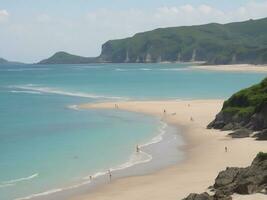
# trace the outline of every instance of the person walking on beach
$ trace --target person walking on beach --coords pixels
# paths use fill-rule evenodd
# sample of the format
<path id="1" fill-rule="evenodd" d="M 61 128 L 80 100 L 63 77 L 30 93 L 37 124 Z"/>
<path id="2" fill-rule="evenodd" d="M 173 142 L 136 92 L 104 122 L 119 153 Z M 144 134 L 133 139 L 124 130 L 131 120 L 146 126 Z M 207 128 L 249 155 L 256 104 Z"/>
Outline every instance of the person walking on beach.
<path id="1" fill-rule="evenodd" d="M 226 145 L 225 148 L 225 152 L 228 152 L 228 149 Z"/>
<path id="2" fill-rule="evenodd" d="M 194 121 L 193 117 L 190 117 L 190 121 Z"/>
<path id="3" fill-rule="evenodd" d="M 163 113 L 164 111 L 164 114 L 166 114 L 166 110 L 164 109 Z"/>
<path id="4" fill-rule="evenodd" d="M 109 168 L 108 173 L 110 182 L 112 177 L 111 171 Z"/>

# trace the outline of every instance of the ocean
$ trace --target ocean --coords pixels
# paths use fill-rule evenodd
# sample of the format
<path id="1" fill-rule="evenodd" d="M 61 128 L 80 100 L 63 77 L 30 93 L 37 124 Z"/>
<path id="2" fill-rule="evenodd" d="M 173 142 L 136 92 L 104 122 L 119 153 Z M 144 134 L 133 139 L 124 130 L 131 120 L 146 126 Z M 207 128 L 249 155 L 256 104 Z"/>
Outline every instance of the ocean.
<path id="1" fill-rule="evenodd" d="M 162 122 L 160 118 L 149 116 L 144 114 L 115 110 L 78 110 L 76 105 L 91 102 L 134 100 L 154 100 L 169 99 L 173 100 L 190 99 L 228 98 L 234 92 L 258 82 L 267 75 L 262 73 L 219 72 L 211 71 L 192 70 L 189 64 L 92 64 L 88 65 L 0 65 L 0 200 L 13 200 L 32 199 L 66 191 L 91 184 L 90 176 L 96 178 L 105 176 L 108 170 L 117 173 L 121 170 L 131 167 L 144 166 L 154 162 L 155 169 L 166 166 L 156 161 L 161 159 L 158 153 L 153 156 L 153 151 L 158 148 L 165 148 L 164 153 L 168 149 L 183 144 L 182 138 L 176 135 L 174 128 Z M 183 153 L 178 149 L 175 154 L 168 152 L 166 165 L 183 159 Z M 163 147 L 153 145 L 163 145 L 164 137 L 168 140 L 176 140 L 175 144 Z M 135 149 L 137 144 L 144 148 L 143 154 L 136 154 Z M 141 167 L 137 170 L 142 171 Z"/>

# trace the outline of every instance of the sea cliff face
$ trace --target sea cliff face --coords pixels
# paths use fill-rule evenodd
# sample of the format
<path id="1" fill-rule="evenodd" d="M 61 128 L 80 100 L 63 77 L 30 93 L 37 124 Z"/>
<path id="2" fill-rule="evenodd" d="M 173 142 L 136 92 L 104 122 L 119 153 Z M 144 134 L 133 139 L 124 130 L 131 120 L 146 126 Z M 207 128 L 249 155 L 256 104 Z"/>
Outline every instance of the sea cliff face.
<path id="1" fill-rule="evenodd" d="M 113 63 L 145 63 L 168 62 L 193 62 L 200 61 L 209 64 L 234 64 L 243 63 L 260 64 L 267 63 L 267 18 L 226 24 L 220 24 L 214 23 L 195 26 L 188 26 L 165 28 L 161 28 L 154 30 L 136 34 L 132 37 L 121 39 L 108 41 L 102 45 L 102 50 L 100 56 L 96 57 L 85 57 L 73 55 L 63 52 L 59 52 L 47 59 L 40 61 L 39 64 L 65 64 L 104 63 L 108 62 Z"/>
<path id="2" fill-rule="evenodd" d="M 226 24 L 218 24 L 214 23 L 205 25 L 181 27 L 163 28 L 137 34 L 132 37 L 118 40 L 111 40 L 102 45 L 102 51 L 100 56 L 101 60 L 108 62 L 130 62 L 134 63 L 139 62 L 145 63 L 166 61 L 173 62 L 205 61 L 212 64 L 255 63 L 253 64 L 267 63 L 267 48 L 266 44 L 267 40 L 267 18 L 264 19 Z"/>

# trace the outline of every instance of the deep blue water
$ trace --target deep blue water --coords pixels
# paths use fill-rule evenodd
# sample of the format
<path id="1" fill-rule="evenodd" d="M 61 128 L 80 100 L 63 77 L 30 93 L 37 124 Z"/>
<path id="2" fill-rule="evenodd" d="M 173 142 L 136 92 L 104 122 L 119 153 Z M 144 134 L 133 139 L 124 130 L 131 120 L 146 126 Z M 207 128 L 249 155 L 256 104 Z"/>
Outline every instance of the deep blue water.
<path id="1" fill-rule="evenodd" d="M 226 98 L 240 89 L 258 82 L 265 77 L 265 74 L 249 73 L 201 71 L 188 69 L 189 64 L 94 64 L 90 65 L 24 65 L 0 66 L 0 199 L 9 200 L 53 190 L 57 188 L 65 188 L 88 181 L 85 177 L 111 168 L 115 168 L 128 161 L 134 150 L 136 144 L 146 143 L 158 134 L 162 125 L 159 119 L 140 114 L 113 110 L 76 110 L 74 105 L 87 102 L 147 99 L 188 99 L 211 98 Z"/>

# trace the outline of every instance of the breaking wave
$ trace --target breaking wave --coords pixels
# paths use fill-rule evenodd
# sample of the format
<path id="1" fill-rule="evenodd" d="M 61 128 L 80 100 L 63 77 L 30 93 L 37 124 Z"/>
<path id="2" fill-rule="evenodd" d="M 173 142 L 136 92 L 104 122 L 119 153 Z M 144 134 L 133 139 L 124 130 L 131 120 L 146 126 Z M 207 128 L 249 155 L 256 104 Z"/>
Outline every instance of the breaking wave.
<path id="1" fill-rule="evenodd" d="M 81 92 L 75 92 L 65 91 L 60 89 L 48 87 L 41 87 L 37 85 L 29 84 L 25 85 L 21 85 L 9 86 L 9 88 L 17 89 L 18 90 L 13 90 L 10 92 L 31 93 L 40 94 L 42 93 L 53 94 L 69 96 L 82 97 L 87 98 L 100 99 L 100 98 L 104 99 L 123 100 L 127 100 L 128 98 L 123 97 L 111 96 L 99 95 Z"/>

